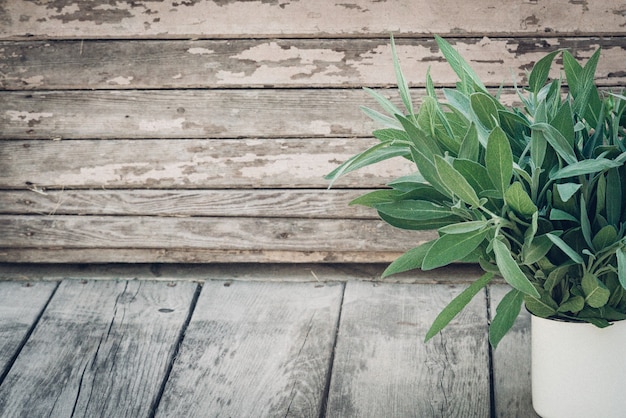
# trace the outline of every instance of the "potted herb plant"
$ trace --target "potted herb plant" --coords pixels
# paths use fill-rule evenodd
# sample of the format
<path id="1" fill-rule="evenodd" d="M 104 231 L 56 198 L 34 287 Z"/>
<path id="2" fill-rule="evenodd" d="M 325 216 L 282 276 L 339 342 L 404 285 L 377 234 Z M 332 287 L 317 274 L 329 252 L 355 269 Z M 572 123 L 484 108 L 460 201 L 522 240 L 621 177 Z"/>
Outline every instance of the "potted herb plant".
<path id="1" fill-rule="evenodd" d="M 626 374 L 626 248 L 626 139 L 626 96 L 599 91 L 594 80 L 600 49 L 582 67 L 568 51 L 552 51 L 536 62 L 528 77 L 528 86 L 517 90 L 520 106 L 509 106 L 488 90 L 468 64 L 448 42 L 436 36 L 437 45 L 459 78 L 455 88 L 436 91 L 431 78 L 427 73 L 426 94 L 415 108 L 391 38 L 395 72 L 404 111 L 374 90 L 366 89 L 387 114 L 363 107 L 364 112 L 383 126 L 372 134 L 381 142 L 346 161 L 326 177 L 332 181 L 353 170 L 397 156 L 414 161 L 417 171 L 390 183 L 388 188 L 368 193 L 351 202 L 375 208 L 383 220 L 396 227 L 415 230 L 436 229 L 439 237 L 408 251 L 388 266 L 383 276 L 418 268 L 426 271 L 457 262 L 478 262 L 486 273 L 471 284 L 441 312 L 426 335 L 426 341 L 438 333 L 497 274 L 512 286 L 499 304 L 489 330 L 489 339 L 494 348 L 512 326 L 523 304 L 532 315 L 532 355 L 533 405 L 541 416 L 623 416 L 626 410 L 626 398 L 621 392 L 621 380 Z M 567 90 L 560 79 L 548 80 L 553 61 L 559 54 L 562 59 Z M 573 330 L 573 337 L 562 334 Z"/>

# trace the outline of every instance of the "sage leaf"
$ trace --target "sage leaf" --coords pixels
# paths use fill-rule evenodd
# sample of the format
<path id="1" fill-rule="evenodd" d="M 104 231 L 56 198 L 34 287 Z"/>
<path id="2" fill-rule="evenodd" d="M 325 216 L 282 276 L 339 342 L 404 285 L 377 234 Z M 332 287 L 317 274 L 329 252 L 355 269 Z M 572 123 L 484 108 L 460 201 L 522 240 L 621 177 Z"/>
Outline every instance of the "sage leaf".
<path id="1" fill-rule="evenodd" d="M 591 308 L 599 308 L 605 306 L 610 297 L 610 291 L 595 275 L 589 272 L 585 272 L 581 281 L 581 285 L 585 295 L 585 301 Z"/>
<path id="2" fill-rule="evenodd" d="M 408 271 L 420 268 L 424 258 L 429 249 L 431 248 L 435 241 L 434 239 L 410 250 L 406 252 L 392 262 L 384 271 L 381 277 L 384 278 L 397 273 Z"/>
<path id="3" fill-rule="evenodd" d="M 531 313 L 535 315 L 543 318 L 547 318 L 555 314 L 556 314 L 558 306 L 547 291 L 542 288 L 540 292 L 541 297 L 535 297 L 527 295 L 524 298 L 525 304 L 527 308 Z"/>
<path id="4" fill-rule="evenodd" d="M 422 200 L 403 200 L 395 202 L 387 202 L 373 205 L 380 212 L 398 219 L 415 220 L 426 220 L 444 218 L 453 215 L 449 208 L 442 207 L 431 202 Z"/>
<path id="5" fill-rule="evenodd" d="M 392 54 L 394 69 L 396 77 L 397 84 L 402 101 L 409 114 L 412 115 L 414 114 L 412 102 L 409 91 L 408 84 L 405 79 L 400 66 L 395 43 L 393 36 L 391 36 L 391 42 Z"/>
<path id="6" fill-rule="evenodd" d="M 495 315 L 489 328 L 489 341 L 495 349 L 499 343 L 507 332 L 510 330 L 519 314 L 523 300 L 523 292 L 516 289 L 513 289 L 506 294 L 497 306 Z"/>
<path id="7" fill-rule="evenodd" d="M 506 191 L 504 197 L 505 197 L 505 201 L 514 212 L 526 218 L 530 218 L 538 209 L 524 189 L 523 185 L 519 182 L 514 182 Z"/>
<path id="8" fill-rule="evenodd" d="M 429 340 L 447 326 L 454 317 L 463 310 L 463 309 L 473 298 L 477 293 L 487 285 L 494 276 L 494 274 L 488 272 L 484 274 L 450 302 L 440 313 L 432 324 L 425 337 L 425 342 Z"/>
<path id="9" fill-rule="evenodd" d="M 626 250 L 624 247 L 620 247 L 616 252 L 618 269 L 618 275 L 619 281 L 622 287 L 626 290 Z"/>
<path id="10" fill-rule="evenodd" d="M 513 287 L 528 295 L 539 297 L 539 294 L 536 289 L 529 280 L 512 257 L 506 245 L 498 239 L 494 239 L 492 242 L 497 265 L 503 278 Z"/>
<path id="11" fill-rule="evenodd" d="M 578 162 L 577 158 L 571 143 L 554 127 L 547 123 L 540 122 L 531 125 L 531 129 L 542 131 L 546 140 L 563 160 L 570 164 Z"/>
<path id="12" fill-rule="evenodd" d="M 573 296 L 566 301 L 560 305 L 557 311 L 560 312 L 569 312 L 576 313 L 580 311 L 584 308 L 585 299 L 580 296 Z"/>
<path id="13" fill-rule="evenodd" d="M 531 265 L 537 262 L 547 255 L 553 244 L 551 240 L 545 235 L 541 235 L 534 238 L 530 244 L 524 244 L 522 248 L 522 259 L 525 265 Z"/>
<path id="14" fill-rule="evenodd" d="M 589 174 L 596 173 L 613 168 L 619 167 L 623 164 L 621 162 L 600 157 L 595 159 L 587 160 L 583 160 L 567 166 L 549 175 L 551 179 L 555 180 Z"/>
<path id="15" fill-rule="evenodd" d="M 455 261 L 462 259 L 474 251 L 483 241 L 486 235 L 486 231 L 480 230 L 459 234 L 444 235 L 437 239 L 424 258 L 422 266 L 422 270 L 430 270 L 447 265 Z"/>
<path id="16" fill-rule="evenodd" d="M 500 127 L 496 127 L 489 135 L 486 150 L 485 163 L 488 174 L 500 196 L 504 196 L 504 192 L 509 186 L 513 171 L 513 158 L 511 148 L 505 133 Z"/>
<path id="17" fill-rule="evenodd" d="M 475 191 L 465 178 L 449 163 L 442 157 L 437 155 L 435 158 L 435 166 L 438 174 L 442 182 L 445 186 L 462 200 L 471 206 L 478 207 L 480 206 L 480 201 Z"/>
<path id="18" fill-rule="evenodd" d="M 462 222 L 455 224 L 450 225 L 443 227 L 438 230 L 440 233 L 451 234 L 460 234 L 479 230 L 489 225 L 489 221 L 481 220 L 479 221 L 474 221 Z"/>
<path id="19" fill-rule="evenodd" d="M 470 81 L 484 91 L 486 88 L 478 76 L 460 54 L 445 40 L 439 36 L 435 36 L 435 39 L 440 49 L 446 60 L 461 80 L 466 84 Z"/>
<path id="20" fill-rule="evenodd" d="M 581 256 L 562 239 L 559 237 L 551 233 L 546 234 L 546 236 L 560 249 L 573 261 L 578 264 L 583 264 L 583 260 Z"/>
<path id="21" fill-rule="evenodd" d="M 557 183 L 556 188 L 562 201 L 566 202 L 583 186 L 578 183 L 563 183 L 558 185 Z"/>
<path id="22" fill-rule="evenodd" d="M 553 60 L 555 56 L 562 51 L 558 50 L 550 53 L 546 55 L 534 64 L 533 69 L 532 69 L 528 80 L 530 89 L 533 93 L 537 94 L 541 88 L 545 85 L 549 75 L 549 71 L 552 65 Z"/>
<path id="23" fill-rule="evenodd" d="M 623 189 L 618 168 L 612 168 L 607 172 L 606 183 L 606 207 L 607 221 L 611 224 L 617 226 L 622 214 Z"/>
<path id="24" fill-rule="evenodd" d="M 494 102 L 492 97 L 485 93 L 480 92 L 470 95 L 470 103 L 472 110 L 476 116 L 477 119 L 486 129 L 491 130 L 497 126 L 498 122 L 498 110 Z"/>

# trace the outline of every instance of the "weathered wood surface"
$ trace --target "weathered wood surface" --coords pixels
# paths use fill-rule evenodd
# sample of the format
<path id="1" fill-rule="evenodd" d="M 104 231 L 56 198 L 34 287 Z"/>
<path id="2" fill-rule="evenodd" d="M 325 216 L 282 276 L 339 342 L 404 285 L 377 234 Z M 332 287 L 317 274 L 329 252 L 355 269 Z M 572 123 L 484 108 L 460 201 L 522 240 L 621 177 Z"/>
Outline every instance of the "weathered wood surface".
<path id="1" fill-rule="evenodd" d="M 181 282 L 172 287 L 164 283 L 134 281 L 130 282 L 103 281 L 95 282 L 65 281 L 60 286 L 0 387 L 0 413 L 3 417 L 46 416 L 66 417 L 73 416 L 103 416 L 132 417 L 149 416 L 156 402 L 195 294 L 197 284 Z M 8 284 L 0 283 L 2 289 Z"/>
<path id="2" fill-rule="evenodd" d="M 245 280 L 225 270 L 175 281 L 133 280 L 100 280 L 109 276 L 90 275 L 90 280 L 63 279 L 40 318 L 26 314 L 32 309 L 26 299 L 18 299 L 24 316 L 20 320 L 27 328 L 35 327 L 6 375 L 0 375 L 0 414 L 4 417 L 45 416 L 101 416 L 129 417 L 160 416 L 211 417 L 215 416 L 420 417 L 464 416 L 468 418 L 533 416 L 527 375 L 529 340 L 520 336 L 527 335 L 529 321 L 521 320 L 495 351 L 493 365 L 487 343 L 488 306 L 506 290 L 497 285 L 478 296 L 446 330 L 424 344 L 424 334 L 441 307 L 461 291 L 477 273 L 469 274 L 464 270 L 449 271 L 444 284 L 433 274 L 431 284 L 363 282 L 357 276 L 344 275 L 345 281 L 276 281 L 272 270 L 257 269 L 254 280 Z M 0 294 L 6 294 L 28 282 L 0 282 Z M 58 283 L 41 281 L 28 291 L 42 286 L 47 299 Z M 119 268 L 119 277 L 135 276 L 133 269 Z"/>
<path id="3" fill-rule="evenodd" d="M 20 0 L 0 2 L 0 262 L 386 262 L 431 235 L 380 228 L 373 210 L 343 206 L 360 192 L 380 188 L 390 179 L 413 171 L 408 162 L 396 158 L 383 166 L 352 174 L 334 185 L 341 190 L 326 191 L 324 175 L 350 156 L 373 143 L 371 131 L 379 127 L 360 112 L 359 105 L 377 106 L 361 87 L 379 87 L 384 95 L 397 102 L 389 36 L 395 34 L 401 63 L 416 98 L 423 94 L 428 67 L 437 86 L 451 86 L 457 80 L 437 49 L 433 34 L 446 36 L 494 91 L 503 84 L 502 98 L 511 105 L 520 103 L 511 86 L 525 84 L 525 72 L 546 52 L 567 47 L 582 61 L 602 46 L 597 82 L 608 90 L 625 86 L 624 58 L 626 7 L 617 0 L 592 5 L 574 0 L 546 2 L 477 0 L 473 2 L 409 0 L 389 1 L 185 1 L 45 1 Z M 352 238 L 335 228 L 347 228 L 371 223 Z M 306 239 L 290 239 L 291 229 L 311 235 Z"/>
<path id="4" fill-rule="evenodd" d="M 97 259 L 103 262 L 113 253 L 119 252 L 118 256 L 110 258 L 118 262 L 128 262 L 127 258 L 134 250 L 157 253 L 166 248 L 156 260 L 163 261 L 212 262 L 221 261 L 245 261 L 246 256 L 257 253 L 257 261 L 273 262 L 340 261 L 343 253 L 352 261 L 367 262 L 370 252 L 381 251 L 381 257 L 398 256 L 402 252 L 435 238 L 435 231 L 390 231 L 391 227 L 383 222 L 360 219 L 316 219 L 282 218 L 204 217 L 88 216 L 8 216 L 0 216 L 0 228 L 3 232 L 0 242 L 0 257 L 6 261 L 19 261 L 20 254 L 33 248 L 43 247 L 51 249 L 50 253 L 40 250 L 40 262 L 72 262 L 72 250 L 92 250 L 93 255 L 103 252 Z M 176 259 L 186 253 L 189 252 L 185 261 Z M 62 252 L 53 249 L 69 251 L 64 258 Z M 194 259 L 194 249 L 199 257 Z"/>
<path id="5" fill-rule="evenodd" d="M 526 418 L 538 417 L 532 408 L 531 375 L 530 313 L 522 306 L 522 310 L 513 327 L 501 341 L 497 349 L 493 351 L 492 358 L 494 397 L 495 408 L 497 412 L 496 417 L 507 418 L 511 417 Z M 512 289 L 508 285 L 491 285 L 489 289 L 490 296 L 489 300 L 492 317 L 499 303 L 507 292 Z"/>
<path id="6" fill-rule="evenodd" d="M 485 296 L 478 296 L 451 326 L 427 344 L 423 343 L 424 336 L 439 311 L 461 290 L 461 286 L 433 285 L 394 285 L 378 283 L 349 282 L 346 286 L 330 389 L 327 417 L 380 417 L 384 416 L 447 417 L 489 416 L 489 358 L 485 318 Z"/>
<path id="7" fill-rule="evenodd" d="M 431 1 L 325 0 L 305 2 L 295 0 L 247 1 L 183 1 L 171 0 L 160 2 L 141 0 L 128 3 L 97 0 L 86 2 L 58 1 L 50 3 L 17 0 L 4 2 L 0 11 L 3 26 L 0 30 L 0 38 L 44 37 L 49 38 L 135 38 L 258 37 L 312 37 L 386 36 L 392 31 L 401 34 L 415 36 L 435 34 L 483 34 L 545 35 L 566 33 L 597 34 L 623 33 L 626 12 L 623 2 L 613 0 L 600 2 L 591 6 L 586 2 L 571 0 L 555 0 L 548 2 L 514 0 L 506 3 L 494 0 L 480 0 L 469 2 L 450 0 Z"/>
<path id="8" fill-rule="evenodd" d="M 95 215 L 162 216 L 184 217 L 205 216 L 262 217 L 300 218 L 333 218 L 376 219 L 376 212 L 372 209 L 357 205 L 348 206 L 351 201 L 361 195 L 372 191 L 375 189 L 361 189 L 355 190 L 334 188 L 329 190 L 303 189 L 269 189 L 251 190 L 247 189 L 209 190 L 150 190 L 146 189 L 130 190 L 49 190 L 50 184 L 45 184 L 43 189 L 39 186 L 40 182 L 33 182 L 33 190 L 8 190 L 3 193 L 0 214 L 63 215 Z M 339 181 L 337 187 L 343 186 L 345 181 Z"/>
<path id="9" fill-rule="evenodd" d="M 155 139 L 137 140 L 114 140 L 44 141 L 36 140 L 0 141 L 0 187 L 7 189 L 73 189 L 77 188 L 138 189 L 253 189 L 317 188 L 316 193 L 324 194 L 330 183 L 324 176 L 344 160 L 377 142 L 369 138 L 336 138 L 304 140 L 294 138 L 290 139 L 176 140 Z M 377 170 L 370 167 L 350 174 L 335 182 L 334 188 L 354 187 L 358 188 L 381 187 L 396 177 L 411 174 L 415 171 L 414 165 L 400 158 L 384 162 Z"/>
<path id="10" fill-rule="evenodd" d="M 2 380 L 12 365 L 11 364 L 22 345 L 27 339 L 34 323 L 42 312 L 56 288 L 56 283 L 38 283 L 34 284 L 22 282 L 9 282 L 0 284 L 0 380 Z"/>
<path id="11" fill-rule="evenodd" d="M 340 312 L 343 285 L 272 283 L 211 282 L 205 284 L 194 314 L 186 333 L 156 416 L 221 416 L 244 417 L 248 416 L 319 417 L 325 393 L 327 375 L 330 365 L 334 342 L 336 323 Z"/>
<path id="12" fill-rule="evenodd" d="M 112 89 L 247 88 L 288 87 L 295 88 L 328 87 L 358 88 L 362 86 L 385 87 L 396 85 L 389 38 L 371 39 L 267 39 L 118 41 L 83 40 L 75 41 L 0 42 L 0 87 L 11 90 Z M 550 51 L 567 48 L 577 59 L 587 59 L 597 48 L 602 48 L 602 57 L 597 68 L 597 82 L 601 85 L 623 84 L 626 76 L 623 70 L 623 39 L 619 37 L 534 38 L 528 39 L 475 37 L 471 38 L 447 38 L 481 76 L 485 84 L 491 86 L 525 84 L 529 66 Z M 395 41 L 404 73 L 410 76 L 410 86 L 424 87 L 428 67 L 436 85 L 453 85 L 458 79 L 448 64 L 444 62 L 433 38 L 400 38 Z"/>

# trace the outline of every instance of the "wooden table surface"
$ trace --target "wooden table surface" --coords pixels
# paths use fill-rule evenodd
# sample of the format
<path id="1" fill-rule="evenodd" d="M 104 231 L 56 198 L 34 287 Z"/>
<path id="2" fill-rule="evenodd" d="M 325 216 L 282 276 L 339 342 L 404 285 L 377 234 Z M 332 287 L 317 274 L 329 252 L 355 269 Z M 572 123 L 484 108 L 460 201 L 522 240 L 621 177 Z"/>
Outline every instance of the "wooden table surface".
<path id="1" fill-rule="evenodd" d="M 529 319 L 525 313 L 495 351 L 489 348 L 486 328 L 495 305 L 507 287 L 498 283 L 479 295 L 446 330 L 424 344 L 424 335 L 440 309 L 466 286 L 474 271 L 460 268 L 447 279 L 394 282 L 363 280 L 355 275 L 348 281 L 310 270 L 310 281 L 256 273 L 253 279 L 234 274 L 197 275 L 196 280 L 163 276 L 150 280 L 121 277 L 116 280 L 94 274 L 63 279 L 51 272 L 50 280 L 0 280 L 0 417 L 82 416 L 129 417 L 277 417 L 535 417 L 530 400 Z"/>

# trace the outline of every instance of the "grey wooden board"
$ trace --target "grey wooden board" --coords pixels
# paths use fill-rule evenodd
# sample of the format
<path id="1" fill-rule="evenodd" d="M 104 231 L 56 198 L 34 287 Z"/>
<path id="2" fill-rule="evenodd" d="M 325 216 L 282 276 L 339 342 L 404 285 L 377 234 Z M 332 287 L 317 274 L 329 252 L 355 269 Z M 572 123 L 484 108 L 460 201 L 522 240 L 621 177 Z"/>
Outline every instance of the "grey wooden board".
<path id="1" fill-rule="evenodd" d="M 308 189 L 295 190 L 291 189 L 230 190 L 157 190 L 139 189 L 135 190 L 43 190 L 34 191 L 6 190 L 0 194 L 0 214 L 63 215 L 122 215 L 167 216 L 187 217 L 198 216 L 268 217 L 295 218 L 345 218 L 376 219 L 377 215 L 374 209 L 358 205 L 349 206 L 349 202 L 358 197 L 375 189 L 348 190 L 344 189 L 316 190 Z"/>
<path id="2" fill-rule="evenodd" d="M 57 283 L 4 282 L 0 281 L 0 377 L 7 371 L 9 364 L 28 335 L 56 287 Z"/>
<path id="3" fill-rule="evenodd" d="M 178 283 L 173 287 L 163 282 L 63 281 L 38 324 L 0 388 L 0 415 L 4 417 L 29 417 L 52 416 L 57 417 L 86 416 L 132 417 L 148 416 L 159 392 L 167 367 L 175 348 L 197 287 L 194 283 Z"/>
<path id="4" fill-rule="evenodd" d="M 40 262 L 71 262 L 72 250 L 91 250 L 91 255 L 101 262 L 107 262 L 106 256 L 111 256 L 110 262 L 128 262 L 134 251 L 147 251 L 137 260 L 206 262 L 213 261 L 240 261 L 256 253 L 256 260 L 265 262 L 316 261 L 336 262 L 341 261 L 380 262 L 389 261 L 400 253 L 436 237 L 435 231 L 417 231 L 397 230 L 379 220 L 349 219 L 310 219 L 195 217 L 189 218 L 114 216 L 22 216 L 0 215 L 0 261 L 36 261 L 36 255 L 41 254 Z M 61 259 L 46 258 L 46 249 L 56 250 Z M 183 256 L 177 261 L 176 252 Z M 194 249 L 199 255 L 194 260 Z"/>
<path id="5" fill-rule="evenodd" d="M 24 139 L 181 138 L 255 138 L 370 137 L 372 131 L 382 127 L 362 114 L 359 107 L 363 105 L 377 108 L 376 101 L 361 89 L 218 89 L 214 90 L 63 91 L 3 92 L 0 104 L 0 139 Z M 501 96 L 503 102 L 511 104 L 520 103 L 514 91 L 504 89 Z M 424 89 L 414 89 L 412 93 L 416 105 L 425 93 Z M 397 100 L 396 89 L 379 92 Z"/>
<path id="6" fill-rule="evenodd" d="M 212 88 L 325 87 L 388 87 L 396 84 L 389 38 L 371 39 L 262 39 L 138 41 L 134 40 L 112 41 L 54 41 L 0 42 L 0 87 L 12 90 L 88 89 Z M 485 38 L 480 36 L 475 38 L 447 38 L 480 76 L 484 83 L 491 86 L 512 85 L 514 80 L 520 85 L 526 85 L 526 74 L 531 65 L 548 52 L 557 49 L 567 49 L 582 62 L 601 46 L 602 53 L 596 74 L 596 82 L 601 85 L 625 84 L 626 78 L 623 69 L 623 37 L 593 38 Z M 402 67 L 412 86 L 424 86 L 428 67 L 435 85 L 453 85 L 458 77 L 446 63 L 433 38 L 399 39 L 395 42 Z M 552 76 L 557 78 L 559 66 L 555 64 Z"/>
<path id="7" fill-rule="evenodd" d="M 486 298 L 483 292 L 445 330 L 427 343 L 422 342 L 427 330 L 438 313 L 465 285 L 399 285 L 348 282 L 346 286 L 332 374 L 327 413 L 328 417 L 484 417 L 490 415 L 489 382 L 489 355 L 486 324 Z"/>
<path id="8" fill-rule="evenodd" d="M 272 417 L 276 416 L 319 417 L 327 379 L 343 288 L 341 284 L 236 282 L 206 282 L 203 288 L 157 412 L 157 417 Z"/>
<path id="9" fill-rule="evenodd" d="M 323 177 L 354 154 L 364 151 L 379 141 L 368 138 L 337 138 L 291 139 L 172 140 L 157 139 L 135 140 L 102 140 L 46 141 L 34 140 L 0 141 L 0 187 L 16 189 L 131 188 L 185 189 L 300 188 L 328 188 L 332 183 Z M 395 178 L 413 173 L 415 165 L 399 157 L 347 175 L 334 183 L 333 187 L 379 188 Z M 324 194 L 324 190 L 315 192 Z"/>
<path id="10" fill-rule="evenodd" d="M 531 374 L 531 354 L 530 313 L 522 306 L 522 310 L 513 327 L 501 341 L 498 346 L 493 352 L 492 361 L 493 361 L 494 401 L 498 417 L 507 418 L 511 417 L 526 418 L 538 417 L 532 407 Z M 490 298 L 490 312 L 494 315 L 498 304 L 507 292 L 511 290 L 510 286 L 502 284 L 489 286 Z"/>
<path id="11" fill-rule="evenodd" d="M 606 0 L 590 7 L 583 1 L 553 0 L 547 3 L 521 0 L 509 1 L 505 4 L 492 0 L 477 0 L 472 2 L 415 0 L 388 1 L 372 0 L 324 0 L 305 2 L 295 0 L 273 1 L 156 1 L 112 2 L 106 0 L 96 0 L 88 2 L 59 1 L 54 3 L 15 0 L 2 3 L 1 15 L 3 25 L 0 29 L 0 38 L 48 37 L 71 38 L 129 38 L 148 37 L 152 38 L 245 37 L 334 37 L 371 35 L 386 36 L 391 32 L 403 35 L 421 36 L 435 33 L 462 35 L 474 34 L 557 35 L 564 33 L 596 34 L 621 33 L 626 22 L 623 3 L 617 0 Z"/>
<path id="12" fill-rule="evenodd" d="M 20 216 L 2 215 L 0 219 L 0 247 L 28 248 L 49 247 L 76 248 L 188 248 L 250 250 L 268 249 L 306 251 L 345 251 L 398 250 L 398 242 L 415 242 L 415 246 L 427 239 L 436 238 L 435 231 L 412 231 L 395 229 L 379 220 L 339 219 L 311 219 L 194 217 L 190 218 L 165 217 L 105 216 Z"/>

